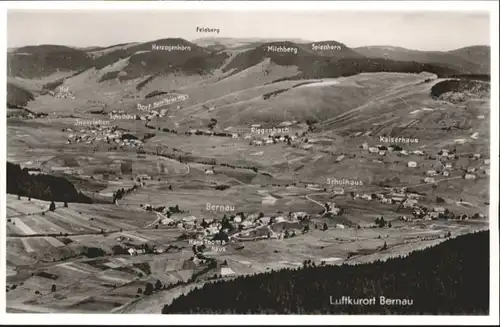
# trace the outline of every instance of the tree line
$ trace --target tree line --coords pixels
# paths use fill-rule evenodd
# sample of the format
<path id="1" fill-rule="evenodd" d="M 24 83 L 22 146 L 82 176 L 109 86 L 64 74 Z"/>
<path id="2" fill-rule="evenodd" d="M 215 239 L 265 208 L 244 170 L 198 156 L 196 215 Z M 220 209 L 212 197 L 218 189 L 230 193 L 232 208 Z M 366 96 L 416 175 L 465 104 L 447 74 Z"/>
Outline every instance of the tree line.
<path id="1" fill-rule="evenodd" d="M 26 167 L 22 169 L 20 165 L 7 162 L 7 193 L 12 194 L 16 194 L 19 198 L 22 196 L 48 201 L 74 202 L 85 203 L 93 203 L 92 199 L 77 191 L 73 184 L 64 177 L 59 177 L 46 174 L 41 174 L 31 175 Z"/>
<path id="2" fill-rule="evenodd" d="M 433 247 L 413 252 L 405 256 L 365 264 L 332 266 L 315 266 L 309 262 L 302 268 L 273 271 L 251 276 L 240 276 L 228 282 L 219 281 L 207 284 L 175 299 L 171 305 L 165 305 L 161 313 L 168 314 L 194 313 L 199 314 L 397 314 L 489 314 L 489 231 L 482 231 L 453 238 Z M 413 304 L 408 306 L 401 305 L 397 306 L 380 305 L 378 301 L 376 305 L 331 305 L 330 296 L 336 299 L 346 295 L 352 298 L 367 298 L 383 296 L 388 298 L 413 300 Z M 213 294 L 218 294 L 215 301 Z"/>

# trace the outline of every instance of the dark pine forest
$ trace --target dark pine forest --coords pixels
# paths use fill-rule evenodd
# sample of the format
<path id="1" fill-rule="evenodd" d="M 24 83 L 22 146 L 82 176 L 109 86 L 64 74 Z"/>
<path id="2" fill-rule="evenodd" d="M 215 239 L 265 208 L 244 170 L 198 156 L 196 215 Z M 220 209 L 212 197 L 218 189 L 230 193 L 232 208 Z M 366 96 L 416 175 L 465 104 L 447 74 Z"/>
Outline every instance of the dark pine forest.
<path id="1" fill-rule="evenodd" d="M 288 269 L 249 276 L 241 276 L 229 281 L 219 281 L 207 284 L 175 299 L 171 305 L 163 308 L 162 313 L 167 314 L 195 313 L 200 314 L 385 314 L 442 314 L 463 315 L 468 314 L 487 315 L 489 311 L 489 230 L 456 237 L 430 248 L 413 252 L 405 257 L 393 258 L 383 262 L 379 261 L 367 264 L 334 266 L 309 266 L 292 270 Z M 383 296 L 387 298 L 406 298 L 414 300 L 412 306 L 387 306 L 330 305 L 330 296 L 335 299 L 347 296 L 354 298 L 369 298 Z"/>
<path id="2" fill-rule="evenodd" d="M 7 193 L 32 198 L 49 201 L 62 201 L 71 202 L 92 203 L 92 199 L 77 191 L 72 183 L 63 177 L 42 174 L 36 175 L 30 175 L 28 169 L 23 169 L 17 164 L 7 162 Z"/>

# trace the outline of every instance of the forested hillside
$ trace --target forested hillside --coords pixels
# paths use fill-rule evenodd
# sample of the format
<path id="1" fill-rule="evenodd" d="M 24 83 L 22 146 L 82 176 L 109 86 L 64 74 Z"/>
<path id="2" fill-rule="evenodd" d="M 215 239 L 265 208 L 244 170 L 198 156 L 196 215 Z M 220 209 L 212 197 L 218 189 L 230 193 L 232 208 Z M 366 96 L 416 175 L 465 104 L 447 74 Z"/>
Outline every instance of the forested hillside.
<path id="1" fill-rule="evenodd" d="M 26 106 L 28 102 L 34 99 L 34 95 L 30 92 L 22 88 L 11 83 L 7 83 L 7 108 L 17 108 Z"/>
<path id="2" fill-rule="evenodd" d="M 48 201 L 62 201 L 73 202 L 92 203 L 91 199 L 80 193 L 76 190 L 73 184 L 64 178 L 44 174 L 30 175 L 27 169 L 23 169 L 18 165 L 7 162 L 7 193 L 12 194 L 35 198 Z"/>
<path id="3" fill-rule="evenodd" d="M 205 314 L 217 313 L 236 314 L 254 313 L 265 314 L 488 314 L 489 307 L 489 231 L 483 231 L 451 239 L 431 248 L 414 252 L 406 257 L 390 259 L 384 262 L 378 261 L 369 264 L 315 267 L 311 266 L 294 270 L 284 270 L 237 278 L 227 282 L 220 281 L 206 285 L 174 300 L 172 304 L 163 308 L 162 312 L 166 314 L 192 313 Z M 330 303 L 330 296 L 334 301 L 348 295 L 352 299 L 377 297 L 376 305 L 338 305 Z M 408 299 L 413 301 L 413 305 L 380 305 L 379 296 L 396 299 Z"/>

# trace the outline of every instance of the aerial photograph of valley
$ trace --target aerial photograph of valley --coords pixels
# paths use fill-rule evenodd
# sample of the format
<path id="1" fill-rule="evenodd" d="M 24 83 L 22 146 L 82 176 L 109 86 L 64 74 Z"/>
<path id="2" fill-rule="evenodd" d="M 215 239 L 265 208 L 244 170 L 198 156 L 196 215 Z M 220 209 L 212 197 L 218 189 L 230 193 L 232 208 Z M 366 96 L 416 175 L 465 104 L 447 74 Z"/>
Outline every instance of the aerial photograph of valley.
<path id="1" fill-rule="evenodd" d="M 489 315 L 490 306 L 490 51 L 490 18 L 488 12 L 347 12 L 337 11 L 285 12 L 199 11 L 8 10 L 7 17 L 6 182 L 4 229 L 6 242 L 5 283 L 7 313 L 216 314 L 403 315 Z"/>

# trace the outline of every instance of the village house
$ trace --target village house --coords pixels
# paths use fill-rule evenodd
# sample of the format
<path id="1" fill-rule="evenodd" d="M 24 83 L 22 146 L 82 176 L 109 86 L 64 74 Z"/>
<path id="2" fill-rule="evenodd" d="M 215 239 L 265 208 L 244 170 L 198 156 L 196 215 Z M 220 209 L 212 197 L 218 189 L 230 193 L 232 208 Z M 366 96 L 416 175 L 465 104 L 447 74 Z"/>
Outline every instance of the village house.
<path id="1" fill-rule="evenodd" d="M 278 223 L 284 222 L 286 221 L 285 217 L 281 216 L 275 218 L 275 222 Z"/>
<path id="2" fill-rule="evenodd" d="M 490 163 L 490 159 L 485 159 L 484 162 L 484 164 L 489 165 Z"/>
<path id="3" fill-rule="evenodd" d="M 251 228 L 254 224 L 251 222 L 246 220 L 241 223 L 241 224 L 244 230 L 245 229 Z"/>
<path id="4" fill-rule="evenodd" d="M 232 136 L 233 139 L 237 139 L 238 138 L 238 134 L 237 133 L 233 133 Z"/>
<path id="5" fill-rule="evenodd" d="M 406 208 L 412 208 L 419 203 L 418 202 L 416 199 L 406 199 L 408 200 L 404 201 L 403 206 Z"/>
<path id="6" fill-rule="evenodd" d="M 138 174 L 137 177 L 138 178 L 142 180 L 150 180 L 153 178 L 150 175 L 146 174 Z"/>
<path id="7" fill-rule="evenodd" d="M 371 147 L 368 149 L 370 153 L 378 153 L 379 149 L 376 147 Z"/>
<path id="8" fill-rule="evenodd" d="M 415 150 L 411 152 L 413 153 L 412 154 L 423 156 L 424 154 L 424 152 L 420 150 Z"/>
<path id="9" fill-rule="evenodd" d="M 481 158 L 481 154 L 477 153 L 476 152 L 473 156 L 474 159 L 477 160 Z"/>
<path id="10" fill-rule="evenodd" d="M 410 217 L 408 217 L 404 215 L 402 216 L 401 217 L 400 215 L 399 220 L 406 221 L 410 221 L 414 220 Z"/>
<path id="11" fill-rule="evenodd" d="M 336 158 L 336 162 L 340 162 L 345 156 L 346 155 L 341 155 Z"/>
<path id="12" fill-rule="evenodd" d="M 381 201 L 381 203 L 388 204 L 392 204 L 392 199 L 388 198 L 382 198 Z"/>
<path id="13" fill-rule="evenodd" d="M 308 215 L 307 214 L 306 212 L 293 212 L 291 215 L 292 218 L 297 220 L 300 219 L 304 218 Z"/>
<path id="14" fill-rule="evenodd" d="M 386 155 L 386 151 L 384 150 L 383 150 L 379 152 L 380 157 L 381 156 L 385 156 Z"/>
<path id="15" fill-rule="evenodd" d="M 344 190 L 344 189 L 339 187 L 335 187 L 333 190 L 333 193 L 336 195 L 343 195 L 345 191 Z"/>
<path id="16" fill-rule="evenodd" d="M 403 197 L 405 196 L 394 196 L 393 195 L 392 200 L 394 203 L 398 203 L 403 202 L 405 198 Z"/>
<path id="17" fill-rule="evenodd" d="M 431 177 L 427 177 L 425 178 L 424 179 L 424 183 L 426 183 L 430 184 L 431 183 L 435 183 L 435 179 Z"/>
<path id="18" fill-rule="evenodd" d="M 451 169 L 453 167 L 451 163 L 447 163 L 443 166 L 447 169 Z"/>
<path id="19" fill-rule="evenodd" d="M 320 190 L 320 188 L 319 184 L 307 184 L 306 188 L 313 190 Z"/>
<path id="20" fill-rule="evenodd" d="M 243 139 L 247 140 L 252 138 L 252 136 L 251 135 L 247 135 L 243 137 L 245 138 Z"/>
<path id="21" fill-rule="evenodd" d="M 424 219 L 427 220 L 435 220 L 439 218 L 439 213 L 437 212 L 429 212 Z"/>
<path id="22" fill-rule="evenodd" d="M 467 168 L 467 173 L 472 173 L 476 171 L 476 168 L 472 167 L 468 167 L 470 168 Z"/>
<path id="23" fill-rule="evenodd" d="M 197 218 L 194 216 L 190 216 L 182 218 L 182 221 L 186 223 L 189 222 L 195 222 Z"/>
<path id="24" fill-rule="evenodd" d="M 409 161 L 408 163 L 408 167 L 412 168 L 416 168 L 417 167 L 417 163 L 414 161 Z"/>
<path id="25" fill-rule="evenodd" d="M 163 247 L 157 247 L 159 248 L 155 248 L 154 251 L 155 254 L 159 254 L 163 253 L 167 251 L 167 248 Z"/>
<path id="26" fill-rule="evenodd" d="M 213 169 L 206 169 L 205 172 L 206 175 L 214 175 L 214 173 Z"/>
<path id="27" fill-rule="evenodd" d="M 445 208 L 443 207 L 434 207 L 433 210 L 433 212 L 442 213 L 446 212 L 445 211 Z"/>
<path id="28" fill-rule="evenodd" d="M 465 174 L 464 178 L 469 180 L 474 179 L 477 177 L 475 176 L 477 175 L 468 173 L 466 174 Z"/>
<path id="29" fill-rule="evenodd" d="M 215 226 L 210 226 L 205 229 L 205 235 L 214 235 L 218 233 L 219 231 L 219 227 Z"/>
<path id="30" fill-rule="evenodd" d="M 408 154 L 409 153 L 405 150 L 401 150 L 399 153 L 402 155 L 407 156 Z"/>
<path id="31" fill-rule="evenodd" d="M 341 224 L 336 224 L 336 226 L 334 227 L 341 229 L 345 229 L 345 226 Z"/>
<path id="32" fill-rule="evenodd" d="M 371 195 L 369 194 L 363 194 L 361 198 L 364 200 L 371 201 L 372 199 Z"/>
<path id="33" fill-rule="evenodd" d="M 171 226 L 171 225 L 175 224 L 175 223 L 174 219 L 170 218 L 165 218 L 162 220 L 161 221 L 162 224 Z"/>
<path id="34" fill-rule="evenodd" d="M 436 176 L 437 174 L 438 173 L 434 170 L 429 170 L 425 173 L 429 176 Z"/>
<path id="35" fill-rule="evenodd" d="M 332 207 L 331 207 L 329 212 L 334 215 L 339 215 L 341 210 L 339 207 L 335 207 L 333 204 Z"/>
<path id="36" fill-rule="evenodd" d="M 442 172 L 442 175 L 445 177 L 451 176 L 450 175 L 449 171 L 446 171 L 446 170 Z"/>
<path id="37" fill-rule="evenodd" d="M 448 150 L 447 149 L 443 149 L 437 154 L 443 156 L 448 156 L 449 154 Z"/>
<path id="38" fill-rule="evenodd" d="M 366 142 L 365 141 L 362 145 L 362 148 L 365 150 L 367 150 L 369 147 L 368 143 Z"/>

